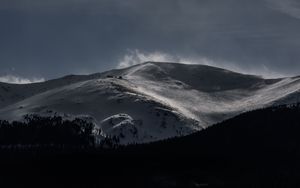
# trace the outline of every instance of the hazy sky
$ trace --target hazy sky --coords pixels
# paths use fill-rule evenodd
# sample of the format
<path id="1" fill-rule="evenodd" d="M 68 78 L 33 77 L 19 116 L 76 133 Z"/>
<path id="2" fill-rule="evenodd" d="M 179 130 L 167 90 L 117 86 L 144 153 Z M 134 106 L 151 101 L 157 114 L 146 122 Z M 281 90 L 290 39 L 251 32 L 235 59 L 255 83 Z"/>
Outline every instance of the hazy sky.
<path id="1" fill-rule="evenodd" d="M 48 79 L 57 77 L 67 74 L 86 74 L 129 65 L 147 60 L 166 61 L 207 64 L 240 70 L 244 72 L 271 75 L 300 75 L 300 0 L 294 0 L 50 0 L 0 0 L 0 80 L 26 78 L 30 80 L 42 78 Z"/>

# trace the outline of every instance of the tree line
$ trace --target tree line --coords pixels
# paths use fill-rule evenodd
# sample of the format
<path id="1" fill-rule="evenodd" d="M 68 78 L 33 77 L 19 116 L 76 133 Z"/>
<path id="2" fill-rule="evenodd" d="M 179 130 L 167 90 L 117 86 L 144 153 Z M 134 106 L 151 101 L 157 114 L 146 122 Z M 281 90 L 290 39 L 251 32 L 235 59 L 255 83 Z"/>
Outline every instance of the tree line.
<path id="1" fill-rule="evenodd" d="M 94 128 L 94 124 L 81 119 L 77 118 L 73 120 L 65 120 L 61 117 L 57 116 L 51 117 L 44 117 L 36 115 L 27 115 L 24 117 L 24 121 L 15 121 L 11 122 L 0 120 L 0 146 L 10 146 L 14 145 L 25 146 L 35 145 L 42 146 L 49 146 L 53 145 L 58 146 L 95 146 L 95 139 L 93 133 Z"/>

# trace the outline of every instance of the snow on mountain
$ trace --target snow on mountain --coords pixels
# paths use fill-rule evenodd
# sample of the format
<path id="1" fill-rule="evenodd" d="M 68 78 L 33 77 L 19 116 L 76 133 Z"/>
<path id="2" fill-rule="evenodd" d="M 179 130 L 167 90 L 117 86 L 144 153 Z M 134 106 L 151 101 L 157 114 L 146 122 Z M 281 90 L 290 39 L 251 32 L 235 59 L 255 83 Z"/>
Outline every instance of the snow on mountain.
<path id="1" fill-rule="evenodd" d="M 85 76 L 76 75 L 72 75 L 66 76 L 60 79 L 57 79 L 44 82 L 40 83 L 24 84 L 15 84 L 1 83 L 0 81 L 0 106 L 3 107 L 10 104 L 20 101 L 29 97 L 46 91 L 49 90 L 60 87 L 70 84 L 78 82 L 95 78 L 100 77 L 100 74 L 95 74 L 91 75 Z"/>
<path id="2" fill-rule="evenodd" d="M 0 119 L 19 120 L 26 114 L 36 113 L 43 115 L 49 115 L 58 114 L 66 117 L 89 116 L 101 131 L 101 137 L 117 137 L 121 144 L 137 142 L 148 142 L 176 136 L 186 135 L 249 110 L 279 104 L 293 103 L 300 100 L 300 77 L 273 79 L 264 79 L 257 76 L 241 74 L 218 68 L 201 65 L 189 65 L 170 63 L 147 62 L 142 64 L 123 69 L 108 71 L 103 73 L 86 76 L 69 76 L 41 83 L 24 85 L 0 84 Z"/>

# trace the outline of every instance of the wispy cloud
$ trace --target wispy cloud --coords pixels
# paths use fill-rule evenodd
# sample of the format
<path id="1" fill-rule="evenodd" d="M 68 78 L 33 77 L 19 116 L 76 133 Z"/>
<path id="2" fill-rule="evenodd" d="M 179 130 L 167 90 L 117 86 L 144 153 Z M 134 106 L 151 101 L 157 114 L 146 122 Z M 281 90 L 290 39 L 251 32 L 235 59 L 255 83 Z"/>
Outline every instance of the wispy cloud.
<path id="1" fill-rule="evenodd" d="M 280 11 L 295 18 L 300 19 L 300 2 L 297 0 L 266 0 L 271 6 L 271 7 Z"/>
<path id="2" fill-rule="evenodd" d="M 0 76 L 0 82 L 8 83 L 19 84 L 26 84 L 31 83 L 42 82 L 46 80 L 42 78 L 31 78 L 33 79 L 24 78 L 12 75 L 6 75 L 4 76 Z"/>

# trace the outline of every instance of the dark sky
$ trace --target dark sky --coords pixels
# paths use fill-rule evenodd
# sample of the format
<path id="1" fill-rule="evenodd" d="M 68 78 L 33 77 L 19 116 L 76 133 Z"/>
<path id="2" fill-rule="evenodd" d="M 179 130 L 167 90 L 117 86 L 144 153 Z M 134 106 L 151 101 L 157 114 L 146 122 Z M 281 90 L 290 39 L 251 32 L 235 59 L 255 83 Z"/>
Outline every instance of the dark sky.
<path id="1" fill-rule="evenodd" d="M 147 60 L 160 60 L 210 64 L 251 73 L 263 74 L 267 76 L 292 75 L 300 74 L 300 0 L 294 0 L 50 0 L 0 0 L 0 79 L 9 76 L 28 78 L 42 78 L 49 79 L 68 74 L 85 74 L 102 71 Z"/>

